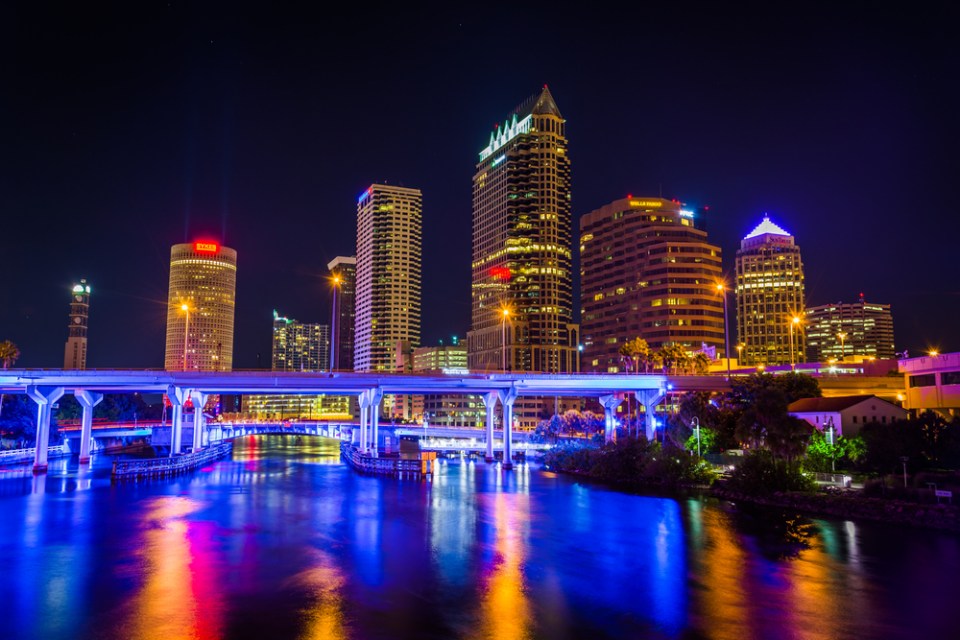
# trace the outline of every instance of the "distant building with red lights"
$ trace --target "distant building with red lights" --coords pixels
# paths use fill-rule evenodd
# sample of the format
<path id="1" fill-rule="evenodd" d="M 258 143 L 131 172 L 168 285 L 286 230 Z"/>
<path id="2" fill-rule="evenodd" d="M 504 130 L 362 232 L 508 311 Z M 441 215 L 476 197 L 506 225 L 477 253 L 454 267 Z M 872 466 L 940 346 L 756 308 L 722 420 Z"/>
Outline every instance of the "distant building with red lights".
<path id="1" fill-rule="evenodd" d="M 207 240 L 173 245 L 171 255 L 166 333 L 165 370 L 228 371 L 232 369 L 237 258 L 237 251 Z"/>

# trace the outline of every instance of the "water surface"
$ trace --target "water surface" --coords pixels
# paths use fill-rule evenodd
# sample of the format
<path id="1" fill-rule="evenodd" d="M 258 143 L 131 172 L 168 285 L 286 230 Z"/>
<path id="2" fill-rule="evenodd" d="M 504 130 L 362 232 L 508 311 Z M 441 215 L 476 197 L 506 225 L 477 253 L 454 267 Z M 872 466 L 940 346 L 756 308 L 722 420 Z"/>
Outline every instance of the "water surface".
<path id="1" fill-rule="evenodd" d="M 359 476 L 340 462 L 337 441 L 315 438 L 264 437 L 239 439 L 232 458 L 181 478 L 111 486 L 108 458 L 99 458 L 92 469 L 78 468 L 76 461 L 56 461 L 47 477 L 0 470 L 1 638 L 134 638 L 172 640 L 179 638 L 731 638 L 960 638 L 955 600 L 960 590 L 960 537 L 949 534 L 779 514 L 743 512 L 726 503 L 700 497 L 669 498 L 627 495 L 525 465 L 508 472 L 482 462 L 444 461 L 432 482 Z"/>

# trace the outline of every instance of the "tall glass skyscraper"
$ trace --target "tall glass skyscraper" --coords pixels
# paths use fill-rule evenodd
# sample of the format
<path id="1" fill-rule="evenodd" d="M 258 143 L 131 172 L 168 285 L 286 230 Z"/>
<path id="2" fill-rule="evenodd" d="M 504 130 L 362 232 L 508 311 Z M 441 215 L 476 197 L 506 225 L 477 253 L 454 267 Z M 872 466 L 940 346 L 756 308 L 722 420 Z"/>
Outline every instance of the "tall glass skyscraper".
<path id="1" fill-rule="evenodd" d="M 505 121 L 491 133 L 488 145 L 480 151 L 473 182 L 472 317 L 468 341 L 469 367 L 475 370 L 578 372 L 579 329 L 572 317 L 570 162 L 564 120 L 547 86 L 509 113 Z"/>
<path id="2" fill-rule="evenodd" d="M 231 371 L 232 365 L 237 258 L 237 251 L 205 240 L 192 243 L 177 244 L 172 247 L 169 285 L 165 359 L 165 370 L 216 371 Z"/>
<path id="3" fill-rule="evenodd" d="M 780 365 L 801 362 L 805 359 L 804 290 L 804 276 L 800 250 L 793 236 L 764 216 L 763 221 L 741 241 L 741 246 L 736 255 L 736 279 L 738 340 L 742 348 L 742 359 L 744 365 Z"/>
<path id="4" fill-rule="evenodd" d="M 356 257 L 338 256 L 327 264 L 330 275 L 332 302 L 331 347 L 331 370 L 352 371 L 354 359 L 356 271 Z"/>
<path id="5" fill-rule="evenodd" d="M 374 183 L 359 196 L 357 208 L 357 241 L 354 370 L 361 372 L 373 371 L 390 372 L 397 370 L 397 351 L 410 352 L 420 344 L 421 310 L 422 200 L 421 190 Z"/>
<path id="6" fill-rule="evenodd" d="M 328 370 L 330 359 L 330 325 L 315 323 L 305 323 L 281 316 L 275 310 L 273 315 L 272 370 L 277 371 L 311 372 Z"/>

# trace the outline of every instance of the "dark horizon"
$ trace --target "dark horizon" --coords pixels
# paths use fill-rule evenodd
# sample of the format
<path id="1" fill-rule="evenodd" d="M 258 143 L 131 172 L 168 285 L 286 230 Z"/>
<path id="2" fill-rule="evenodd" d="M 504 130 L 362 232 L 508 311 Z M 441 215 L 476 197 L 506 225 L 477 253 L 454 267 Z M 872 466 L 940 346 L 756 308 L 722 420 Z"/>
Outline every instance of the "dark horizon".
<path id="1" fill-rule="evenodd" d="M 112 8 L 12 6 L 3 11 L 10 99 L 0 106 L 6 129 L 0 176 L 0 208 L 8 225 L 0 287 L 0 338 L 17 342 L 22 354 L 17 367 L 61 367 L 72 283 L 85 277 L 92 287 L 88 368 L 162 367 L 171 245 L 211 237 L 239 251 L 234 360 L 237 369 L 269 364 L 272 311 L 306 322 L 330 322 L 326 263 L 336 255 L 354 255 L 356 196 L 373 181 L 415 187 L 423 190 L 423 345 L 466 334 L 470 309 L 471 179 L 479 150 L 513 107 L 548 84 L 566 121 L 572 164 L 574 222 L 572 244 L 578 246 L 579 216 L 628 194 L 671 197 L 710 211 L 700 223 L 722 249 L 729 283 L 738 242 L 767 214 L 795 236 L 804 256 L 808 305 L 865 299 L 893 305 L 897 351 L 960 350 L 953 319 L 960 311 L 951 247 L 960 229 L 956 208 L 960 164 L 951 147 L 960 137 L 960 91 L 954 82 L 960 58 L 951 31 L 955 11 L 946 3 L 902 9 L 827 7 L 794 14 L 768 5 L 738 9 L 643 8 L 641 16 L 543 15 L 543 10 L 414 12 L 396 16 L 335 16 L 270 7 L 252 9 L 149 2 Z"/>

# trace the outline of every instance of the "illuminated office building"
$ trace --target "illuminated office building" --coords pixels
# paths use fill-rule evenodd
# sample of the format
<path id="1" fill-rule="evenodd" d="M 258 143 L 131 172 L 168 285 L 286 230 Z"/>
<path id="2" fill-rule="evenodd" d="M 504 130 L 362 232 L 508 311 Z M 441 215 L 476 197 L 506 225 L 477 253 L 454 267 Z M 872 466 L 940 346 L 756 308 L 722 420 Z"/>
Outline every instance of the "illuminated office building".
<path id="1" fill-rule="evenodd" d="M 280 372 L 316 372 L 328 370 L 330 359 L 330 326 L 317 323 L 304 323 L 281 316 L 274 310 L 272 342 L 272 370 Z M 351 398 L 347 396 L 315 395 L 256 395 L 244 395 L 242 402 L 244 414 L 248 417 L 264 420 L 284 420 L 288 419 L 307 420 L 347 421 L 351 419 Z"/>
<path id="2" fill-rule="evenodd" d="M 71 293 L 71 299 L 68 330 L 68 339 L 65 346 L 64 369 L 82 370 L 86 369 L 87 345 L 87 336 L 89 316 L 89 307 L 91 288 L 85 279 L 81 279 L 79 283 L 73 286 Z"/>
<path id="3" fill-rule="evenodd" d="M 536 94 L 508 114 L 506 121 L 490 134 L 489 144 L 480 152 L 473 181 L 472 315 L 468 343 L 469 369 L 556 372 L 578 372 L 578 326 L 573 323 L 572 308 L 570 168 L 564 120 L 548 88 Z"/>
<path id="4" fill-rule="evenodd" d="M 804 277 L 800 249 L 793 236 L 764 216 L 763 221 L 742 240 L 736 258 L 736 279 L 738 343 L 743 346 L 742 359 L 744 365 L 781 365 L 801 362 L 805 359 L 804 292 Z"/>
<path id="5" fill-rule="evenodd" d="M 895 359 L 893 318 L 889 304 L 866 302 L 862 293 L 858 302 L 850 303 L 841 302 L 810 307 L 806 310 L 806 327 L 807 361 L 814 362 L 841 361 L 845 358 L 866 359 Z"/>
<path id="6" fill-rule="evenodd" d="M 324 324 L 314 323 L 304 323 L 281 316 L 274 310 L 272 353 L 272 371 L 298 371 L 307 372 L 328 370 L 330 359 L 330 327 Z"/>
<path id="7" fill-rule="evenodd" d="M 694 214 L 675 201 L 648 197 L 638 198 L 629 197 L 612 202 L 583 216 L 580 221 L 581 243 L 581 327 L 583 346 L 581 365 L 583 370 L 603 373 L 625 371 L 618 351 L 624 343 L 638 337 L 643 338 L 654 351 L 667 344 L 677 344 L 692 352 L 704 350 L 721 358 L 724 350 L 724 301 L 715 286 L 722 280 L 721 249 L 707 241 L 707 232 L 696 227 Z"/>
<path id="8" fill-rule="evenodd" d="M 481 397 L 472 395 L 427 394 L 413 405 L 418 408 L 423 421 L 431 426 L 454 427 L 483 427 L 485 423 L 485 408 Z M 413 353 L 413 369 L 414 373 L 453 374 L 467 372 L 467 346 L 458 342 L 455 338 L 452 344 L 416 348 Z"/>
<path id="9" fill-rule="evenodd" d="M 422 211 L 422 196 L 420 190 L 379 184 L 373 184 L 360 195 L 357 207 L 357 246 L 356 271 L 354 370 L 361 372 L 395 372 L 397 343 L 404 344 L 404 350 L 416 349 L 420 341 Z"/>
<path id="10" fill-rule="evenodd" d="M 353 371 L 354 357 L 355 305 L 356 273 L 356 257 L 338 256 L 327 264 L 330 275 L 332 302 L 331 345 L 331 370 Z"/>
<path id="11" fill-rule="evenodd" d="M 232 365 L 237 258 L 236 250 L 212 242 L 200 241 L 192 243 L 177 244 L 172 247 L 169 285 L 166 333 L 165 370 L 216 371 L 231 371 Z"/>

